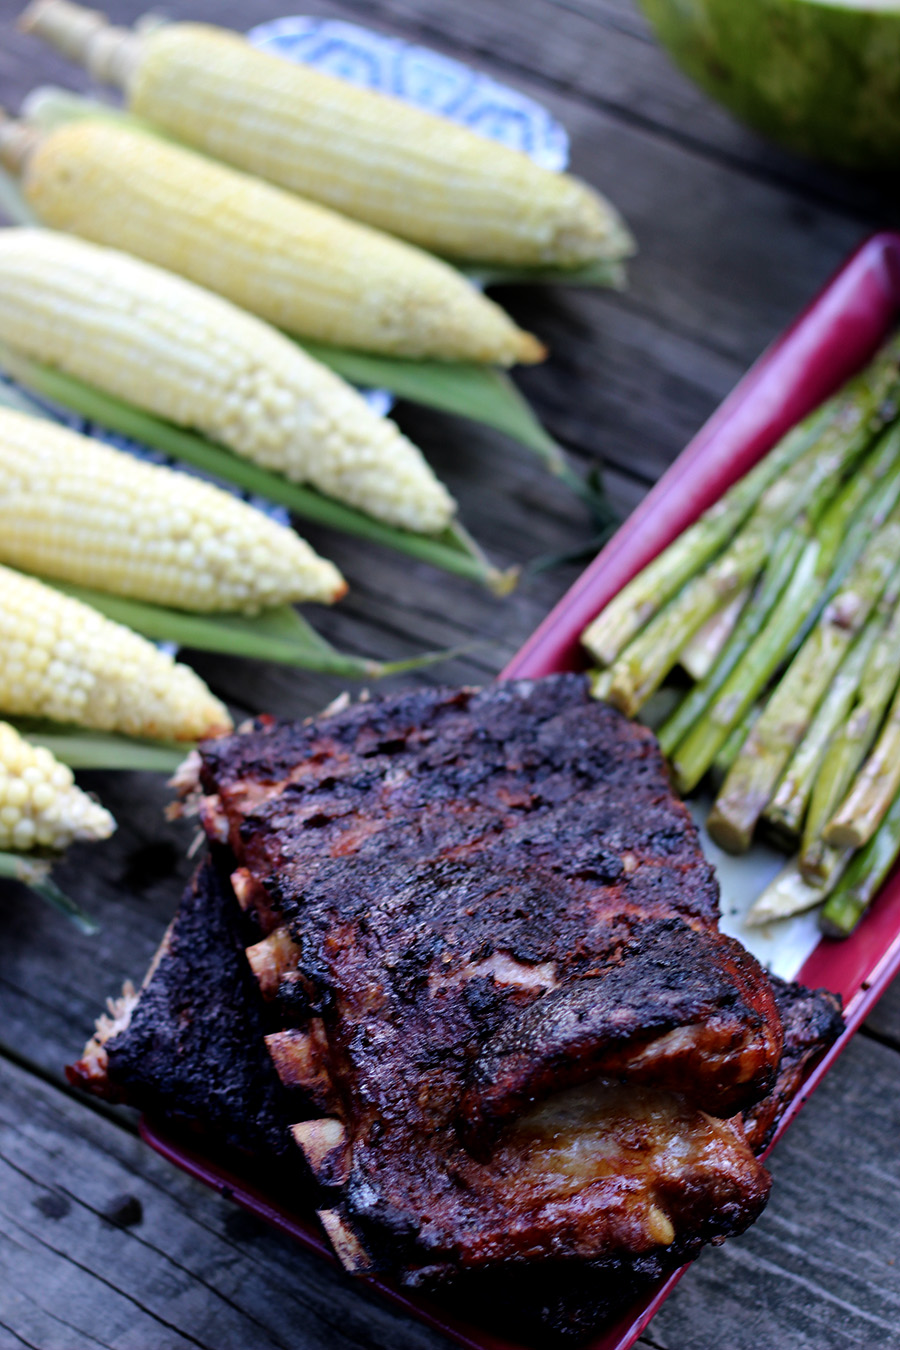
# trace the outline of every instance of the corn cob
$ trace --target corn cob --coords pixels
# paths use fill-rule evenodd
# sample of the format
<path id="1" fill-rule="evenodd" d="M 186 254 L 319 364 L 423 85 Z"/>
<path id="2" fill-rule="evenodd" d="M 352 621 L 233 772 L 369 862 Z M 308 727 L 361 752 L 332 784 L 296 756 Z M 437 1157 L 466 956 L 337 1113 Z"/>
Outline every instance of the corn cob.
<path id="1" fill-rule="evenodd" d="M 193 280 L 291 333 L 340 346 L 395 355 L 508 365 L 542 359 L 545 350 L 455 269 L 412 246 L 170 143 L 108 123 L 85 121 L 65 125 L 40 136 L 18 136 L 15 124 L 0 125 L 0 160 L 22 173 L 24 195 L 43 224 L 121 249 Z"/>
<path id="2" fill-rule="evenodd" d="M 449 523 L 455 506 L 420 454 L 389 420 L 377 416 L 349 385 L 304 354 L 294 343 L 261 321 L 193 284 L 119 252 L 46 230 L 25 228 L 0 230 L 0 344 L 56 367 L 124 400 L 182 426 L 192 427 L 246 458 L 358 508 L 387 523 L 423 533 L 437 533 Z"/>
<path id="3" fill-rule="evenodd" d="M 102 16 L 62 0 L 38 0 L 23 16 L 23 26 L 84 65 L 101 81 L 113 83 L 127 93 L 131 110 L 181 140 L 249 172 L 437 252 L 459 258 L 513 264 L 574 266 L 597 259 L 619 260 L 632 251 L 632 241 L 616 212 L 603 198 L 575 178 L 543 169 L 523 154 L 398 100 L 255 50 L 239 35 L 201 24 L 170 24 L 140 34 L 107 26 Z"/>
<path id="4" fill-rule="evenodd" d="M 107 839 L 115 829 L 115 822 L 111 814 L 75 785 L 71 769 L 57 761 L 48 749 L 31 745 L 9 724 L 0 721 L 0 850 L 26 851 L 36 848 L 62 852 L 75 840 L 83 841 Z"/>
<path id="5" fill-rule="evenodd" d="M 347 590 L 339 571 L 290 530 L 221 489 L 165 467 L 145 463 L 51 423 L 6 409 L 0 409 L 0 560 L 27 571 L 176 608 L 201 612 L 236 611 L 249 612 L 303 600 L 331 602 Z"/>
<path id="6" fill-rule="evenodd" d="M 232 728 L 228 712 L 192 670 L 178 663 L 130 630 L 105 618 L 90 607 L 35 580 L 0 565 L 0 707 L 5 713 L 49 718 L 53 720 L 154 739 L 193 740 L 219 734 Z"/>

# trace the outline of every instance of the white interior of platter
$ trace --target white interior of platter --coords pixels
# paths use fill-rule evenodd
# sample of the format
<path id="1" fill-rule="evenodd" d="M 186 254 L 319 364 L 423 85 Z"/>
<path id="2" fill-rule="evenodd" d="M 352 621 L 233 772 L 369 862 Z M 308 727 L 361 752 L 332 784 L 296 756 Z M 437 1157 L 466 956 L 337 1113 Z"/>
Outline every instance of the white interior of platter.
<path id="1" fill-rule="evenodd" d="M 712 803 L 712 796 L 701 795 L 690 800 L 688 805 L 700 831 L 700 841 L 704 854 L 715 868 L 721 891 L 721 930 L 739 941 L 772 973 L 789 980 L 794 978 L 821 939 L 817 909 L 758 928 L 747 928 L 742 919 L 759 895 L 785 865 L 786 853 L 758 842 L 744 855 L 733 857 L 717 846 L 706 832 L 704 823 Z"/>

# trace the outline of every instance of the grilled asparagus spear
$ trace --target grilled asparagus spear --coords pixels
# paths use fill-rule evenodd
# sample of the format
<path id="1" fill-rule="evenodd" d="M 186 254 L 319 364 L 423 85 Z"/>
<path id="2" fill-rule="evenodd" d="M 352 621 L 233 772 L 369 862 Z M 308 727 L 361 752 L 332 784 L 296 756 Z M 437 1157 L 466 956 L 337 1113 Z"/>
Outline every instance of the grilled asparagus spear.
<path id="1" fill-rule="evenodd" d="M 865 627 L 838 670 L 804 737 L 791 760 L 764 815 L 769 822 L 788 834 L 798 834 L 806 819 L 805 840 L 815 838 L 843 793 L 837 795 L 819 818 L 816 828 L 817 811 L 807 812 L 831 757 L 834 739 L 838 737 L 857 696 L 870 657 L 883 641 L 892 610 L 898 599 L 896 578 L 882 598 Z M 811 873 L 806 879 L 813 881 L 815 876 Z"/>
<path id="2" fill-rule="evenodd" d="M 894 697 L 886 719 L 874 748 L 865 762 L 849 794 L 823 831 L 826 844 L 836 847 L 860 848 L 869 842 L 889 808 L 900 786 L 900 689 Z"/>
<path id="3" fill-rule="evenodd" d="M 814 785 L 801 849 L 801 868 L 810 880 L 821 879 L 828 864 L 828 856 L 832 851 L 823 838 L 824 829 L 853 784 L 855 774 L 874 741 L 889 703 L 897 688 L 900 657 L 900 609 L 896 605 L 869 656 L 859 680 L 855 703 L 827 751 Z"/>
<path id="4" fill-rule="evenodd" d="M 866 846 L 854 855 L 843 876 L 827 900 L 820 916 L 820 926 L 827 935 L 835 937 L 847 937 L 855 928 L 874 898 L 900 854 L 900 792 L 895 797 L 876 831 Z"/>
<path id="5" fill-rule="evenodd" d="M 786 765 L 810 723 L 820 701 L 856 635 L 861 631 L 894 571 L 900 551 L 900 506 L 896 508 L 870 541 L 837 594 L 833 598 L 778 685 L 726 779 L 707 822 L 710 834 L 721 846 L 735 852 L 744 851 Z M 853 842 L 848 838 L 836 837 L 827 841 L 844 846 Z M 898 736 L 900 740 L 900 714 L 898 710 Z"/>
<path id="6" fill-rule="evenodd" d="M 660 729 L 659 740 L 664 753 L 671 756 L 738 666 L 742 664 L 751 645 L 769 619 L 778 601 L 796 570 L 809 538 L 807 528 L 795 524 L 782 533 L 775 545 L 765 570 L 732 635 L 709 674 L 689 692 Z M 675 755 L 674 764 L 677 780 L 680 784 L 690 776 L 691 771 L 680 755 Z"/>
<path id="7" fill-rule="evenodd" d="M 900 432 L 890 431 L 867 458 L 859 472 L 847 481 L 821 513 L 815 531 L 815 558 L 808 551 L 799 556 L 787 585 L 782 580 L 782 569 L 790 566 L 798 538 L 805 537 L 810 523 L 803 518 L 792 523 L 788 539 L 776 547 L 754 605 L 749 605 L 741 625 L 710 678 L 692 692 L 663 729 L 662 746 L 672 757 L 675 780 L 683 792 L 692 789 L 709 769 L 725 740 L 796 645 L 798 638 L 835 588 L 834 571 L 840 558 L 841 571 L 861 553 L 873 529 L 881 524 L 900 498 Z M 809 514 L 814 518 L 821 508 L 815 501 Z"/>
<path id="8" fill-rule="evenodd" d="M 859 451 L 895 416 L 897 395 L 900 391 L 900 334 L 888 342 L 872 363 L 837 394 L 788 433 L 761 461 L 621 590 L 587 628 L 583 640 L 590 654 L 602 665 L 613 665 L 628 643 L 660 609 L 726 545 L 751 514 L 768 487 L 789 471 L 798 459 L 816 445 L 824 456 L 837 445 L 852 443 Z"/>

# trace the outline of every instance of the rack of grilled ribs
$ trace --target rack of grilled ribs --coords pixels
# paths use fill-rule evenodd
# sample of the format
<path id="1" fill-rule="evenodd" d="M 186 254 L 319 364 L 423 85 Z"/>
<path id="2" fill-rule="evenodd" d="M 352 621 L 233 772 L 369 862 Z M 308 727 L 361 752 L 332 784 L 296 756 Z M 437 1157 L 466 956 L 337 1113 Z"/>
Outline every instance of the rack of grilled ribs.
<path id="1" fill-rule="evenodd" d="M 298 725 L 262 719 L 237 735 L 205 744 L 184 788 L 192 792 L 212 847 L 141 993 L 123 1000 L 71 1073 L 84 1084 L 151 1109 L 197 1119 L 222 1137 L 290 1165 L 289 1140 L 308 1167 L 323 1224 L 342 1262 L 351 1270 L 387 1269 L 412 1286 L 453 1284 L 459 1297 L 497 1300 L 560 1333 L 584 1334 L 643 1283 L 752 1222 L 766 1202 L 770 1180 L 758 1157 L 783 1105 L 841 1027 L 836 999 L 772 981 L 741 945 L 718 932 L 718 893 L 686 808 L 672 795 L 653 735 L 590 698 L 581 676 L 559 676 L 470 690 L 423 690 L 358 702 Z M 203 1097 L 212 1045 L 219 1096 Z"/>

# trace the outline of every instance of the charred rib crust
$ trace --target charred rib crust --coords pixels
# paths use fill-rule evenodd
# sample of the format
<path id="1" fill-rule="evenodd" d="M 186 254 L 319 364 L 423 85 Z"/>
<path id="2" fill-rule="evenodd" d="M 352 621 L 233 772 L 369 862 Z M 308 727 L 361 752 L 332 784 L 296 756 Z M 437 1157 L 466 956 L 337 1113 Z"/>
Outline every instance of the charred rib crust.
<path id="1" fill-rule="evenodd" d="M 460 1114 L 464 1135 L 471 1143 L 545 1093 L 595 1077 L 617 1077 L 686 1093 L 719 1116 L 731 1116 L 770 1090 L 776 1078 L 772 1054 L 780 1051 L 777 1014 L 770 989 L 751 978 L 745 999 L 735 972 L 743 971 L 751 960 L 741 946 L 717 933 L 695 932 L 679 918 L 644 923 L 599 974 L 549 994 L 503 1022 L 474 1060 Z M 679 1028 L 697 1032 L 664 1045 L 659 1038 Z M 697 1042 L 702 1037 L 704 1054 L 700 1059 Z"/>
<path id="2" fill-rule="evenodd" d="M 268 1027 L 258 990 L 248 975 L 241 944 L 246 938 L 230 888 L 210 873 L 207 865 L 186 895 L 181 908 L 193 912 L 198 931 L 176 920 L 181 939 L 164 952 L 172 998 L 169 1008 L 146 990 L 141 994 L 134 1034 L 130 1025 L 118 1035 L 121 1061 L 138 1065 L 158 1018 L 162 1029 L 153 1054 L 121 1084 L 125 1099 L 161 1115 L 172 1106 L 173 1083 L 188 1072 L 207 1096 L 210 1073 L 216 1072 L 229 1082 L 251 1082 L 271 1072 L 262 1034 Z M 623 1309 L 670 1269 L 693 1256 L 713 1233 L 707 1230 L 681 1236 L 678 1242 L 652 1251 L 576 1260 L 545 1259 L 540 1262 L 467 1272 L 451 1261 L 429 1262 L 420 1255 L 403 1275 L 407 1283 L 428 1288 L 453 1283 L 453 1305 L 457 1315 L 464 1304 L 472 1318 L 485 1325 L 498 1318 L 505 1334 L 517 1334 L 526 1342 L 570 1343 L 585 1339 L 602 1322 Z M 772 980 L 784 1032 L 784 1046 L 774 1091 L 747 1114 L 749 1132 L 756 1150 L 761 1150 L 779 1115 L 811 1067 L 842 1030 L 838 999 L 825 991 L 814 991 Z M 355 1219 L 375 1257 L 396 1262 L 415 1248 L 417 1235 L 408 1229 L 401 1214 L 389 1211 L 383 1195 L 381 1221 L 371 1195 L 358 1194 L 359 1210 L 369 1212 L 369 1221 Z M 222 988 L 233 992 L 244 980 L 248 1003 L 255 1008 L 255 1020 L 247 1019 L 243 1036 L 227 1036 L 218 1050 L 213 1049 Z M 248 1148 L 260 1146 L 245 1101 L 237 1119 L 206 1112 L 205 1101 L 193 1100 L 201 1120 L 214 1139 L 228 1136 Z M 181 1044 L 170 1033 L 172 1007 L 180 1007 L 188 1021 L 206 1027 L 210 1040 L 204 1044 L 192 1034 Z M 274 1135 L 281 1142 L 296 1116 L 276 1098 Z M 194 945 L 204 946 L 205 934 L 219 953 L 213 966 L 195 955 Z M 271 1182 L 276 1193 L 284 1189 L 281 1163 Z M 183 1118 L 192 1102 L 175 1100 L 176 1116 Z"/>
<path id="3" fill-rule="evenodd" d="M 674 798 L 653 736 L 590 698 L 582 676 L 561 676 L 470 690 L 421 690 L 359 704 L 301 725 L 270 723 L 203 748 L 202 789 L 221 804 L 235 856 L 286 921 L 296 948 L 293 985 L 282 982 L 279 999 L 301 991 L 303 1009 L 282 1005 L 282 1019 L 319 1018 L 348 1133 L 348 1166 L 340 1213 L 373 1253 L 392 1266 L 539 1260 L 550 1250 L 581 1260 L 623 1248 L 638 1253 L 698 1233 L 719 1237 L 747 1226 L 764 1202 L 769 1183 L 737 1126 L 703 1122 L 702 1111 L 731 1114 L 769 1089 L 780 1052 L 780 1029 L 765 972 L 717 930 L 717 888 L 685 808 Z M 616 1147 L 634 1154 L 623 1179 L 613 1172 L 579 1193 L 565 1181 L 548 1183 L 540 1161 L 555 1136 L 552 1124 L 523 1140 L 516 1122 L 525 1104 L 599 1074 L 666 1089 L 677 1081 L 678 1100 L 651 1110 L 638 1143 L 626 1112 L 619 1111 Z M 660 1171 L 658 1205 L 646 1178 L 662 1127 L 688 1131 L 697 1146 L 680 1180 Z M 530 1160 L 522 1194 L 507 1185 Z"/>
<path id="4" fill-rule="evenodd" d="M 804 1080 L 845 1029 L 840 996 L 823 989 L 811 990 L 797 983 L 789 983 L 773 976 L 771 983 L 784 1035 L 784 1042 L 775 1085 L 769 1094 L 746 1111 L 744 1116 L 747 1135 L 756 1153 L 760 1153 L 767 1147 L 786 1108 L 797 1094 Z"/>
<path id="5" fill-rule="evenodd" d="M 226 876 L 209 862 L 202 865 L 186 890 L 155 967 L 123 1031 L 107 1042 L 107 1095 L 176 1121 L 201 1125 L 227 1143 L 248 1151 L 288 1157 L 292 1149 L 285 1119 L 299 1110 L 282 1088 L 267 1056 L 258 1054 L 266 1026 L 256 985 L 244 955 L 239 911 Z"/>
<path id="6" fill-rule="evenodd" d="M 486 690 L 422 690 L 361 704 L 305 724 L 274 724 L 203 747 L 202 786 L 221 799 L 239 860 L 263 885 L 292 928 L 304 998 L 327 1023 L 341 1078 L 348 1077 L 386 1114 L 406 1113 L 424 1129 L 446 1122 L 469 1083 L 467 1108 L 489 1128 L 553 1081 L 577 1081 L 591 1056 L 717 1015 L 719 1042 L 732 1041 L 736 1080 L 719 1087 L 702 1070 L 698 1053 L 686 1081 L 706 1108 L 730 1113 L 768 1090 L 780 1050 L 774 1007 L 761 969 L 716 933 L 717 888 L 686 810 L 672 795 L 653 735 L 590 698 L 581 676 L 494 685 Z M 528 1073 L 501 1065 L 503 1040 L 520 1045 L 522 1028 L 529 1032 Z M 394 1033 L 390 1050 L 382 1053 L 365 1030 L 375 1008 Z M 628 981 L 632 986 L 626 1032 L 616 1025 L 613 1004 Z M 569 1005 L 576 1020 L 591 1012 L 580 1037 L 559 1013 Z M 690 958 L 693 938 L 706 943 L 702 962 Z M 532 969 L 554 972 L 543 984 L 528 981 Z M 478 1095 L 487 1077 L 502 1087 Z M 491 966 L 500 956 L 509 978 Z M 606 1012 L 596 1001 L 609 988 Z M 687 962 L 696 979 L 678 973 Z"/>

